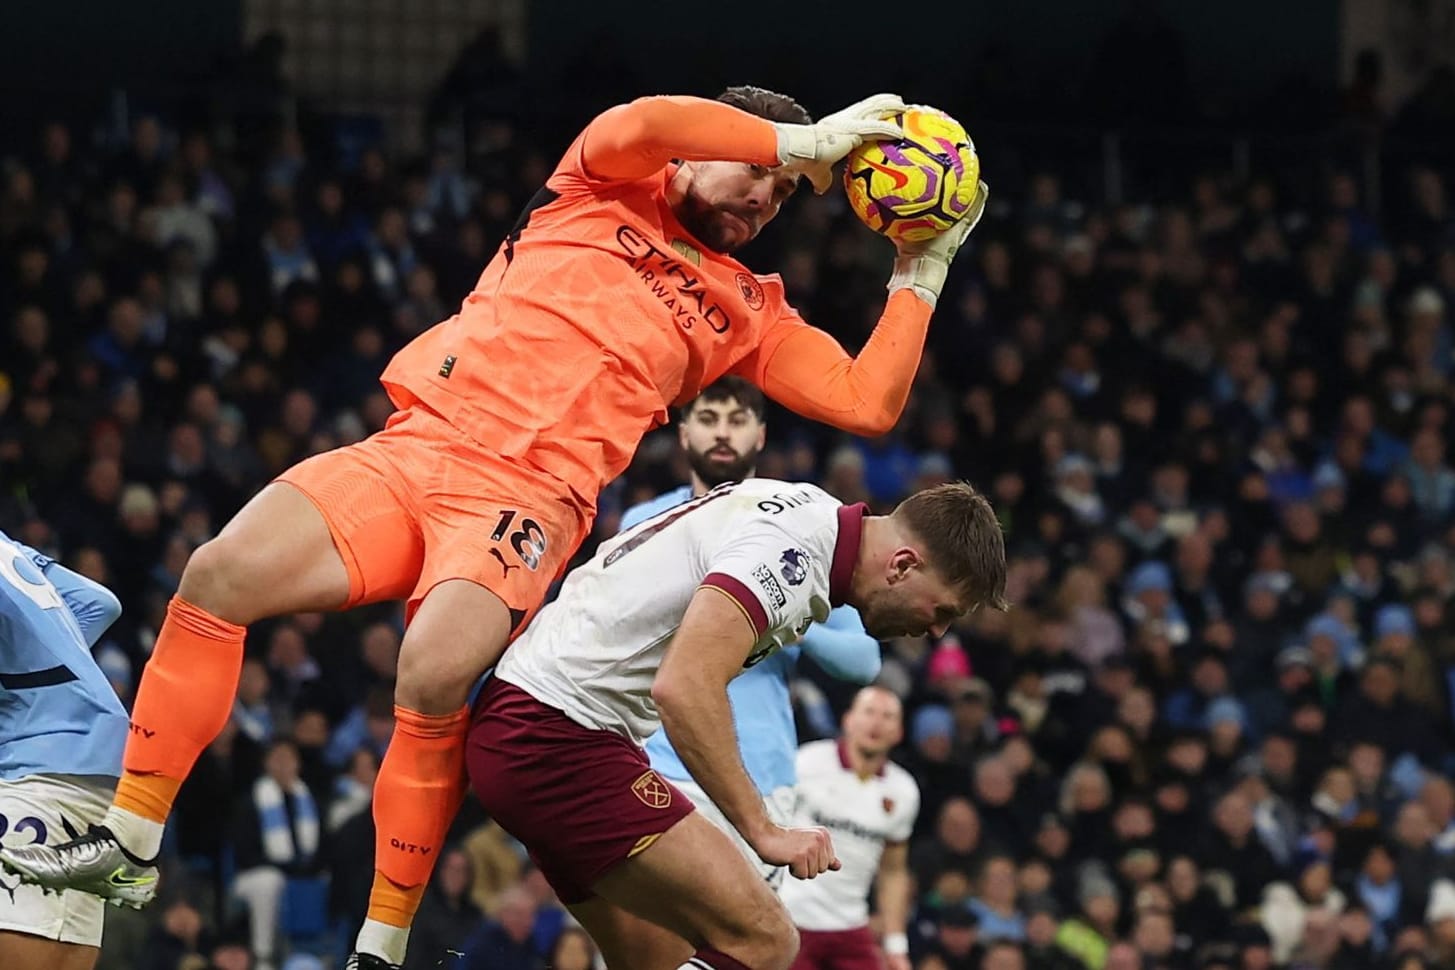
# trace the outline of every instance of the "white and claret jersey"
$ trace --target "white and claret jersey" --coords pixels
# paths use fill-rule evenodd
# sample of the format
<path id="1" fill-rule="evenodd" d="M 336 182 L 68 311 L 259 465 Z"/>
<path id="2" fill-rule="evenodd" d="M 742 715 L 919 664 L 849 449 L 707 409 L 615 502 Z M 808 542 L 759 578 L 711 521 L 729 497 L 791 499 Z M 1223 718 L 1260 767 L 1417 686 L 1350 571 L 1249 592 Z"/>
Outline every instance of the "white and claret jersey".
<path id="1" fill-rule="evenodd" d="M 918 786 L 907 771 L 889 762 L 881 773 L 862 779 L 851 769 L 839 741 L 823 740 L 801 745 L 797 757 L 798 785 L 798 824 L 817 825 L 829 829 L 841 867 L 810 880 L 787 879 L 780 889 L 780 896 L 796 926 L 807 930 L 828 931 L 855 929 L 869 924 L 868 896 L 878 872 L 885 844 L 908 841 L 918 812 L 920 799 Z"/>
<path id="2" fill-rule="evenodd" d="M 798 639 L 813 621 L 823 621 L 847 592 L 859 546 L 864 506 L 845 506 L 815 486 L 762 479 L 723 485 L 696 499 L 659 514 L 603 543 L 592 560 L 573 571 L 564 581 L 558 599 L 544 607 L 505 654 L 495 673 L 585 727 L 617 731 L 641 745 L 661 724 L 651 690 L 659 666 L 698 587 L 711 586 L 731 597 L 751 624 L 757 640 L 744 662 L 744 670 Z"/>

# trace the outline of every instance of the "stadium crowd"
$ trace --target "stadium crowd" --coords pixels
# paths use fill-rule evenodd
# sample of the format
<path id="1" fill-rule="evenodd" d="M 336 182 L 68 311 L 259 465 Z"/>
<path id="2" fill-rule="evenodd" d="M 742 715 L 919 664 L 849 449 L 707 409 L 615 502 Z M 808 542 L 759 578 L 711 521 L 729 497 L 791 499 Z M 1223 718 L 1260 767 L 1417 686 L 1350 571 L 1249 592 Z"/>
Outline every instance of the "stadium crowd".
<path id="1" fill-rule="evenodd" d="M 1455 967 L 1455 468 L 1451 468 L 1455 214 L 1446 171 L 1411 165 L 1376 219 L 1351 173 L 1331 168 L 1312 191 L 1271 171 L 1243 180 L 1209 171 L 1176 196 L 1106 206 L 1068 197 L 1052 169 L 997 197 L 936 316 L 908 414 L 890 436 L 854 441 L 775 411 L 760 475 L 816 481 L 841 499 L 886 508 L 911 489 L 962 476 L 987 490 L 1002 516 L 1011 555 L 1011 613 L 975 615 L 942 639 L 886 642 L 882 681 L 906 699 L 906 740 L 896 759 L 918 778 L 924 803 L 910 852 L 917 892 L 911 955 L 922 970 L 1237 970 Z M 501 119 L 482 125 L 468 146 L 407 162 L 284 129 L 255 157 L 226 150 L 210 130 L 177 130 L 147 115 L 110 151 L 56 122 L 0 167 L 0 527 L 116 590 L 126 609 L 96 657 L 127 701 L 187 556 L 274 474 L 301 458 L 380 429 L 391 408 L 375 379 L 395 348 L 453 311 L 561 149 Z M 147 912 L 110 914 L 101 967 L 248 970 L 257 954 L 300 969 L 335 957 L 363 916 L 372 863 L 371 783 L 391 731 L 391 687 L 403 615 L 385 606 L 338 615 L 299 615 L 253 626 L 233 719 L 184 787 L 168 838 L 165 897 Z M 453 951 L 460 967 L 583 970 L 595 953 L 509 838 L 467 805 L 414 930 L 409 967 L 433 967 Z M 759 270 L 781 269 L 791 298 L 811 321 L 856 347 L 878 314 L 890 248 L 856 223 L 837 194 L 793 201 L 780 230 L 745 256 Z M 621 509 L 686 479 L 673 434 L 655 433 L 603 500 L 596 536 L 614 533 Z M 803 740 L 832 735 L 849 691 L 806 664 L 795 688 Z M 264 775 L 290 794 L 313 824 L 272 831 L 255 795 Z M 282 892 L 281 914 L 257 909 Z"/>

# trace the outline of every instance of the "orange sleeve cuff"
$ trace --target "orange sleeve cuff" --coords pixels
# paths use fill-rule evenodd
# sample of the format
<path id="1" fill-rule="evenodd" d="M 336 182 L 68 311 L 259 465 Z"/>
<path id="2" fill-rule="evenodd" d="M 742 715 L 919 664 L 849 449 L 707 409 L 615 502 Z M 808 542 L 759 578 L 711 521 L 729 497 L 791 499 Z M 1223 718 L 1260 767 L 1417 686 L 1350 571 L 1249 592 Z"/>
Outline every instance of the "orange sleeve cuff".
<path id="1" fill-rule="evenodd" d="M 586 129 L 582 147 L 584 168 L 594 177 L 606 179 L 631 179 L 649 176 L 673 160 L 725 160 L 772 166 L 779 165 L 777 134 L 771 123 L 725 103 L 687 96 L 658 96 L 645 98 L 612 108 L 597 117 Z"/>
<path id="2" fill-rule="evenodd" d="M 756 381 L 770 397 L 797 413 L 859 435 L 879 436 L 894 428 L 905 406 L 920 362 L 932 308 L 909 288 L 892 292 L 873 333 L 857 357 L 850 357 L 833 337 L 802 322 L 784 322 L 759 351 Z"/>

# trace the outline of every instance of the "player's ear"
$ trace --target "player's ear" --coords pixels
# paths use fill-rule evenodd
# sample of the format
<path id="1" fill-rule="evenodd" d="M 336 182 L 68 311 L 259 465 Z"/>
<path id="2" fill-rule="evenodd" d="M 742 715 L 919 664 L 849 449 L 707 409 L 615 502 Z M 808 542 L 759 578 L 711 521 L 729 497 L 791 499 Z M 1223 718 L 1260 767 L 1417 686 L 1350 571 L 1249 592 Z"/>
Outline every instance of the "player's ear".
<path id="1" fill-rule="evenodd" d="M 892 585 L 902 582 L 917 568 L 920 560 L 919 554 L 911 547 L 903 546 L 894 550 L 891 554 L 887 564 L 888 582 Z"/>

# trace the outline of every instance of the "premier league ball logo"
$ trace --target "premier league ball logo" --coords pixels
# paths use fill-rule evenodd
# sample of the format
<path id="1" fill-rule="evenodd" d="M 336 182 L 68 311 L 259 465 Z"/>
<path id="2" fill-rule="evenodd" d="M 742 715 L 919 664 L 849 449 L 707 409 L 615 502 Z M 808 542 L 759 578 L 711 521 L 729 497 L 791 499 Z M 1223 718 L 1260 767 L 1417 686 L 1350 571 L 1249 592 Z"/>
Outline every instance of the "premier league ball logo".
<path id="1" fill-rule="evenodd" d="M 798 586 L 806 579 L 808 571 L 809 557 L 807 553 L 800 549 L 788 549 L 783 552 L 780 560 L 782 564 L 781 573 L 784 580 L 791 586 Z"/>

